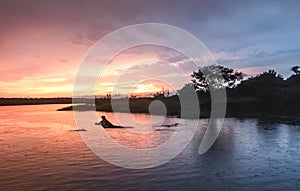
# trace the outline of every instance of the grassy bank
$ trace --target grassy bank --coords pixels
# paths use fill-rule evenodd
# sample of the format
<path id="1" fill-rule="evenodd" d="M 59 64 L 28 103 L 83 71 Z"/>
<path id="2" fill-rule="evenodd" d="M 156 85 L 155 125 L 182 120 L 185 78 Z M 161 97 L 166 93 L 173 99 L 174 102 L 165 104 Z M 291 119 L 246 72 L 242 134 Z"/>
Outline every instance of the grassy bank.
<path id="1" fill-rule="evenodd" d="M 272 112 L 264 110 L 256 100 L 250 99 L 242 99 L 240 100 L 228 100 L 226 114 L 227 118 L 231 117 L 242 118 L 258 118 L 263 120 L 281 123 L 293 124 L 300 125 L 300 115 L 295 113 L 291 114 L 287 112 L 277 111 Z M 129 103 L 124 99 L 115 99 L 113 107 L 110 99 L 96 99 L 96 111 L 115 112 L 119 112 L 144 113 L 149 114 L 149 107 L 151 103 L 158 99 L 150 98 L 137 98 L 133 99 L 128 99 Z M 167 98 L 159 99 L 159 101 L 163 102 L 167 110 L 167 115 L 172 116 L 181 117 L 181 109 L 180 102 L 176 96 Z M 58 109 L 58 111 L 66 111 L 75 110 L 80 111 L 95 110 L 95 104 L 80 104 L 78 105 L 70 106 L 63 108 Z M 210 103 L 207 99 L 204 101 L 200 102 L 200 114 L 199 118 L 209 118 L 211 110 Z M 154 111 L 153 114 L 161 115 L 160 111 Z M 129 110 L 127 109 L 129 104 Z"/>
<path id="2" fill-rule="evenodd" d="M 32 105 L 49 104 L 71 104 L 72 102 L 72 98 L 0 98 L 0 106 L 20 105 Z"/>
<path id="3" fill-rule="evenodd" d="M 96 105 L 96 109 L 97 111 L 116 112 L 122 112 L 141 113 L 149 113 L 149 108 L 150 104 L 155 100 L 152 98 L 136 98 L 134 99 L 119 99 L 113 100 L 113 106 L 111 100 L 112 99 L 96 99 L 95 103 Z M 160 100 L 166 106 L 167 114 L 169 115 L 176 116 L 180 115 L 180 103 L 177 98 L 168 98 Z M 57 110 L 59 111 L 63 111 L 76 110 L 81 111 L 94 110 L 95 107 L 94 104 L 80 104 L 78 105 L 70 106 L 59 109 Z M 158 112 L 160 112 L 161 111 L 156 111 L 156 114 L 163 114 Z M 129 106 L 129 111 L 128 108 L 128 104 Z"/>

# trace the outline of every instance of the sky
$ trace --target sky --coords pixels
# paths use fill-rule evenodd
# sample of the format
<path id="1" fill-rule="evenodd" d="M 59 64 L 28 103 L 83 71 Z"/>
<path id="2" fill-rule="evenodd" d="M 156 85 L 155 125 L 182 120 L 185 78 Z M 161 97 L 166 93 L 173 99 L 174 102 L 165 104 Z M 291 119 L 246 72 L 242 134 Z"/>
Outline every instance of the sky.
<path id="1" fill-rule="evenodd" d="M 299 65 L 300 55 L 300 14 L 299 10 L 300 1 L 258 0 L 249 1 L 233 0 L 218 1 L 214 0 L 191 0 L 183 1 L 175 0 L 171 1 L 167 0 L 154 1 L 138 0 L 109 1 L 103 0 L 12 0 L 10 1 L 0 1 L 0 97 L 49 97 L 72 96 L 74 81 L 78 67 L 89 49 L 100 39 L 106 35 L 120 28 L 135 24 L 146 23 L 161 23 L 175 26 L 183 29 L 199 38 L 211 52 L 218 64 L 245 72 L 249 76 L 271 69 L 275 69 L 285 77 L 291 75 L 290 67 Z M 147 45 L 126 50 L 112 59 L 109 65 L 103 73 L 95 90 L 95 94 L 102 95 L 114 90 L 120 93 L 126 90 L 126 83 L 136 83 L 135 88 L 129 91 L 133 94 L 155 92 L 164 87 L 171 90 L 179 88 L 186 83 L 194 68 L 186 57 L 172 49 L 156 46 Z M 122 81 L 121 85 L 113 85 L 118 81 Z M 172 84 L 165 83 L 171 79 Z"/>

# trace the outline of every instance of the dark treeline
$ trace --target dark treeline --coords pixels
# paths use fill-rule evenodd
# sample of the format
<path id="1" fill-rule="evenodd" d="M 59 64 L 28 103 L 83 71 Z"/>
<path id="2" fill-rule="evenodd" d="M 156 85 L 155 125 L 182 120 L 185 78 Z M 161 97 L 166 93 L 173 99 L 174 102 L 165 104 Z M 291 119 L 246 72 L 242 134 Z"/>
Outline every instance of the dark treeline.
<path id="1" fill-rule="evenodd" d="M 59 97 L 57 98 L 0 98 L 0 106 L 18 105 L 32 105 L 49 104 L 72 104 L 72 98 L 63 97 Z M 84 103 L 83 99 L 79 99 L 76 101 Z"/>
<path id="2" fill-rule="evenodd" d="M 300 75 L 298 72 L 286 79 L 282 79 L 284 78 L 274 70 L 270 70 L 241 82 L 237 87 L 228 91 L 228 97 L 229 101 L 234 103 L 234 100 L 243 99 L 248 100 L 249 103 L 238 106 L 233 104 L 229 104 L 230 111 L 236 108 L 242 111 L 248 108 L 250 112 L 252 111 L 259 112 L 266 115 L 271 114 L 291 116 L 300 116 Z"/>
<path id="3" fill-rule="evenodd" d="M 209 66 L 200 69 L 192 74 L 193 79 L 191 83 L 186 85 L 181 91 L 188 86 L 193 86 L 196 88 L 200 103 L 200 104 L 204 110 L 209 110 L 211 101 L 210 98 L 210 89 L 214 91 L 221 88 L 226 88 L 227 96 L 227 110 L 226 115 L 229 117 L 300 117 L 300 67 L 296 66 L 290 69 L 295 73 L 286 79 L 285 79 L 274 70 L 270 70 L 244 80 L 245 74 L 222 66 Z M 223 79 L 221 81 L 215 74 L 215 68 L 222 74 Z M 207 77 L 203 74 L 207 72 L 211 81 L 211 85 L 209 88 L 207 81 Z"/>
<path id="4" fill-rule="evenodd" d="M 200 106 L 200 117 L 209 117 L 211 112 L 211 97 L 210 92 L 225 88 L 227 96 L 227 106 L 226 117 L 249 117 L 264 118 L 297 119 L 298 122 L 300 118 L 300 71 L 298 65 L 292 68 L 294 74 L 285 79 L 274 70 L 270 70 L 249 78 L 245 79 L 245 74 L 236 70 L 220 66 L 213 65 L 202 68 L 192 73 L 192 81 L 184 86 L 181 90 L 178 90 L 178 95 L 160 94 L 151 98 L 126 98 L 113 100 L 114 104 L 113 109 L 110 98 L 104 98 L 96 99 L 96 111 L 128 112 L 128 103 L 131 113 L 149 113 L 149 106 L 153 100 L 158 99 L 164 103 L 167 109 L 167 114 L 175 116 L 180 116 L 180 111 L 181 107 L 180 102 L 179 95 L 182 94 L 192 87 L 197 94 Z M 70 110 L 74 109 L 83 110 L 95 109 L 94 104 L 88 103 L 84 105 L 71 106 L 66 108 L 60 110 Z M 221 74 L 221 77 L 215 74 L 217 73 Z M 161 114 L 159 110 L 156 114 Z M 208 82 L 209 78 L 210 86 Z"/>
<path id="5" fill-rule="evenodd" d="M 25 105 L 48 104 L 72 104 L 72 101 L 80 105 L 77 105 L 59 109 L 60 110 L 71 110 L 75 109 L 82 110 L 86 110 L 95 109 L 95 102 L 97 111 L 131 112 L 136 113 L 149 113 L 149 106 L 153 101 L 158 99 L 164 103 L 166 107 L 168 115 L 180 116 L 181 112 L 180 94 L 182 94 L 188 89 L 192 87 L 195 91 L 198 97 L 201 112 L 199 117 L 209 117 L 211 112 L 211 96 L 210 92 L 222 89 L 226 89 L 227 106 L 226 117 L 243 117 L 292 118 L 300 120 L 300 67 L 294 66 L 291 70 L 294 74 L 285 79 L 274 70 L 270 70 L 249 78 L 245 79 L 245 74 L 236 70 L 216 65 L 211 66 L 207 66 L 193 72 L 191 82 L 187 84 L 181 89 L 177 91 L 177 95 L 170 96 L 169 94 L 158 94 L 158 96 L 142 98 L 124 98 L 114 100 L 114 107 L 112 107 L 111 98 L 97 98 L 96 100 L 89 98 L 79 98 L 75 99 L 69 98 L 0 98 L 0 105 Z M 156 114 L 162 114 L 159 110 Z M 130 111 L 128 111 L 128 102 Z M 221 78 L 217 74 L 221 74 Z"/>

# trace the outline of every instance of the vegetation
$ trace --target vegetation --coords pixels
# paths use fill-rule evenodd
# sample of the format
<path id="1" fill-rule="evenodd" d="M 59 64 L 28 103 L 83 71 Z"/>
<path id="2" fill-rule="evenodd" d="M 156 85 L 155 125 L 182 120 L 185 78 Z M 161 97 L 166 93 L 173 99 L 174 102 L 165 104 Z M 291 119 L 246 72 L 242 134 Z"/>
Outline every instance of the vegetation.
<path id="1" fill-rule="evenodd" d="M 201 110 L 200 117 L 209 117 L 211 110 L 211 100 L 210 91 L 215 91 L 219 89 L 226 88 L 227 96 L 227 106 L 226 117 L 251 117 L 285 119 L 296 121 L 300 124 L 300 66 L 295 66 L 290 69 L 293 73 L 289 78 L 285 79 L 274 70 L 270 70 L 244 80 L 243 79 L 245 75 L 241 72 L 221 66 L 214 65 L 202 68 L 192 74 L 192 81 L 179 90 L 177 95 L 170 96 L 169 91 L 164 89 L 151 97 L 139 98 L 133 96 L 129 98 L 114 99 L 114 106 L 112 109 L 111 96 L 96 99 L 86 98 L 80 98 L 74 99 L 78 104 L 64 108 L 58 110 L 91 110 L 96 108 L 97 111 L 120 112 L 128 112 L 128 105 L 131 113 L 149 113 L 149 106 L 153 100 L 159 100 L 164 103 L 167 110 L 167 115 L 180 116 L 181 111 L 180 95 L 193 89 L 197 94 Z M 72 104 L 72 98 L 0 98 L 0 105 L 24 105 L 47 104 Z M 216 75 L 216 71 L 220 71 L 223 78 L 220 81 L 220 76 Z M 208 87 L 208 78 L 212 85 Z M 158 110 L 156 114 L 161 114 Z"/>
<path id="2" fill-rule="evenodd" d="M 269 70 L 269 71 L 250 78 L 244 81 L 233 90 L 229 93 L 228 97 L 233 100 L 241 98 L 246 98 L 251 99 L 251 110 L 257 112 L 263 113 L 267 115 L 270 114 L 282 115 L 295 116 L 300 116 L 300 79 L 300 74 L 295 74 L 288 78 L 289 79 L 284 80 L 282 76 L 273 70 Z M 242 105 L 240 109 L 240 113 L 244 110 L 246 106 Z"/>
<path id="3" fill-rule="evenodd" d="M 17 105 L 31 105 L 48 104 L 71 104 L 72 102 L 72 98 L 65 98 L 62 97 L 58 98 L 0 98 L 0 106 Z"/>
<path id="4" fill-rule="evenodd" d="M 210 66 L 206 66 L 201 68 L 200 67 L 198 71 L 194 71 L 192 75 L 191 76 L 193 77 L 192 81 L 192 85 L 194 85 L 195 89 L 199 91 L 203 91 L 205 92 L 210 90 L 210 88 L 216 89 L 227 88 L 232 88 L 236 87 L 237 83 L 243 79 L 245 75 L 244 73 L 236 71 L 233 69 L 218 65 L 212 65 Z"/>
<path id="5" fill-rule="evenodd" d="M 64 108 L 58 109 L 58 111 L 79 110 L 77 111 L 93 110 L 110 112 L 114 111 L 115 112 L 128 112 L 128 103 L 129 105 L 130 112 L 135 113 L 149 113 L 149 107 L 153 100 L 157 100 L 158 99 L 162 101 L 165 105 L 167 109 L 167 115 L 178 116 L 180 115 L 180 103 L 178 97 L 179 96 L 170 96 L 172 97 L 146 98 L 148 97 L 142 98 L 132 98 L 128 99 L 126 98 L 118 99 L 114 99 L 113 102 L 113 107 L 112 104 L 112 100 L 108 98 L 99 98 L 95 100 L 95 105 L 93 104 L 81 104 L 74 106 L 69 106 Z M 160 114 L 159 112 L 156 114 Z"/>
<path id="6" fill-rule="evenodd" d="M 213 86 L 209 86 L 215 89 L 226 88 L 227 96 L 227 108 L 226 117 L 247 117 L 270 118 L 277 120 L 300 124 L 300 74 L 298 65 L 290 69 L 295 73 L 288 78 L 286 80 L 274 70 L 270 70 L 244 80 L 245 74 L 222 66 L 210 66 L 204 68 L 205 72 L 202 72 L 203 68 L 193 73 L 191 83 L 185 85 L 182 89 L 178 90 L 179 95 L 192 88 L 196 91 L 198 97 L 201 110 L 200 117 L 209 117 L 211 110 L 211 101 L 210 90 L 204 74 L 208 74 Z M 180 100 L 178 95 L 170 96 L 165 92 L 158 93 L 151 98 L 134 98 L 113 100 L 116 107 L 112 111 L 111 98 L 96 99 L 96 111 L 128 112 L 127 108 L 129 102 L 130 113 L 149 113 L 149 105 L 154 100 L 161 100 L 166 106 L 168 115 L 180 116 Z M 79 105 L 72 107 L 63 108 L 60 110 L 73 110 L 71 109 L 81 110 L 94 109 L 94 106 L 88 104 L 84 105 Z M 220 71 L 224 79 L 220 81 L 219 78 L 215 73 L 216 69 Z M 212 74 L 207 72 L 212 70 Z"/>

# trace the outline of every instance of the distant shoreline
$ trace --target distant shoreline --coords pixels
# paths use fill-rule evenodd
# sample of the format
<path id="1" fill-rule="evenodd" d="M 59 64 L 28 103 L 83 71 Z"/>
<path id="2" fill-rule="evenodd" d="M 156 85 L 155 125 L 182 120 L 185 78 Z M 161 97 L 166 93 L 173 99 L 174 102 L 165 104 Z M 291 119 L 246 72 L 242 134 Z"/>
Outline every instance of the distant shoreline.
<path id="1" fill-rule="evenodd" d="M 9 106 L 26 105 L 35 105 L 52 104 L 72 104 L 72 98 L 66 98 L 63 97 L 59 98 L 0 98 L 0 106 Z M 80 99 L 77 100 L 80 102 Z M 82 102 L 84 103 L 83 100 Z"/>
<path id="2" fill-rule="evenodd" d="M 227 104 L 226 118 L 251 118 L 262 119 L 262 120 L 280 123 L 296 125 L 300 125 L 300 116 L 296 114 L 297 115 L 293 115 L 282 113 L 275 113 L 260 111 L 256 108 L 252 106 L 256 105 L 250 101 L 244 100 L 236 102 L 229 101 Z M 0 98 L 0 106 L 10 106 L 33 105 L 60 104 L 69 104 L 71 105 L 66 107 L 57 109 L 57 111 L 70 111 L 74 110 L 83 111 L 94 110 L 95 106 L 91 103 L 95 101 L 93 99 L 77 98 L 78 99 L 66 98 Z M 133 99 L 129 99 L 130 111 L 132 113 L 140 113 L 149 114 L 149 106 L 151 102 L 155 100 L 154 98 L 137 98 Z M 180 103 L 175 96 L 161 99 L 166 106 L 167 110 L 167 116 L 180 117 Z M 124 110 L 121 107 L 112 109 L 111 103 L 111 99 L 99 98 L 95 99 L 96 105 L 96 111 L 113 112 L 119 112 L 128 113 L 128 111 Z M 201 110 L 199 118 L 210 118 L 210 105 L 206 102 L 202 102 L 200 105 Z M 74 106 L 72 105 L 73 101 L 78 105 Z M 120 98 L 120 105 L 124 104 Z M 161 115 L 158 112 L 157 115 Z"/>
<path id="3" fill-rule="evenodd" d="M 253 101 L 244 101 L 232 102 L 228 101 L 227 105 L 226 118 L 253 118 L 260 119 L 266 121 L 288 124 L 296 125 L 300 125 L 300 116 L 296 115 L 291 115 L 283 113 L 272 113 L 258 110 L 258 109 L 252 106 L 254 105 Z M 155 100 L 154 98 L 137 98 L 133 99 L 129 99 L 129 103 L 130 113 L 140 113 L 149 114 L 149 106 L 151 102 Z M 117 106 L 121 106 L 113 109 L 112 108 L 110 99 L 96 99 L 96 107 L 96 111 L 111 112 L 115 112 L 128 113 L 128 110 L 122 108 L 123 100 L 115 100 Z M 165 103 L 167 110 L 167 116 L 180 117 L 180 102 L 174 97 L 170 97 L 159 100 Z M 81 111 L 87 111 L 95 109 L 95 104 L 79 104 L 74 106 L 71 105 L 63 108 L 58 109 L 57 111 L 70 111 L 74 110 Z M 199 118 L 209 118 L 211 113 L 210 107 L 207 102 L 200 103 L 200 114 Z M 161 115 L 161 113 L 153 113 L 157 115 Z M 186 118 L 185 116 L 181 118 Z"/>
<path id="4" fill-rule="evenodd" d="M 0 106 L 5 106 L 22 105 L 36 105 L 55 104 L 72 104 L 73 99 L 68 97 L 61 97 L 57 98 L 0 98 Z M 84 98 L 78 98 L 74 100 L 79 103 L 84 103 L 86 102 Z"/>

